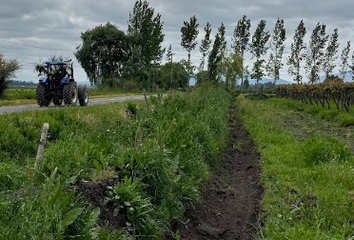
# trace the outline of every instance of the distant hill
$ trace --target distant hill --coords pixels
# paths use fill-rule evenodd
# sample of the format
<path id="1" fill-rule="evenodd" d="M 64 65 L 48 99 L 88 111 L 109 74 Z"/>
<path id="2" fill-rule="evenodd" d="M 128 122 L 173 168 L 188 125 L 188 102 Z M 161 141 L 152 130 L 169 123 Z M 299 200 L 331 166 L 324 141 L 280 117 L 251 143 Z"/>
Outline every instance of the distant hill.
<path id="1" fill-rule="evenodd" d="M 286 80 L 280 79 L 276 82 L 276 85 L 290 84 L 294 84 L 293 83 Z M 262 76 L 262 80 L 258 83 L 262 84 L 270 82 L 273 83 L 274 80 L 272 79 L 267 78 L 263 77 Z M 254 79 L 249 79 L 249 81 L 250 85 L 254 85 L 256 84 L 256 80 Z"/>

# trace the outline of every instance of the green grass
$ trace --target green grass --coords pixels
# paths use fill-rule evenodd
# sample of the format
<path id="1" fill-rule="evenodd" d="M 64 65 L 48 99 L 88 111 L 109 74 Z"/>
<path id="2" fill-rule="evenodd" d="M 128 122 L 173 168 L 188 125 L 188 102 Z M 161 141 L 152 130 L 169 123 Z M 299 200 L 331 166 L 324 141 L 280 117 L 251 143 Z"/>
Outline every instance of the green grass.
<path id="1" fill-rule="evenodd" d="M 281 109 L 291 109 L 297 111 L 303 111 L 322 118 L 335 122 L 341 126 L 347 126 L 354 125 L 354 107 L 349 108 L 349 113 L 344 109 L 337 110 L 337 109 L 333 101 L 332 101 L 330 109 L 321 107 L 320 104 L 318 107 L 314 102 L 314 105 L 306 104 L 300 101 L 296 101 L 291 99 L 285 99 L 273 98 L 268 101 L 273 104 L 277 107 Z"/>
<path id="2" fill-rule="evenodd" d="M 298 107 L 297 111 L 303 111 L 302 106 L 286 101 L 268 100 L 264 101 L 258 100 L 247 100 L 241 95 L 237 101 L 242 113 L 245 125 L 250 132 L 256 143 L 261 156 L 261 181 L 265 189 L 262 205 L 264 211 L 262 215 L 266 225 L 260 229 L 259 239 L 352 239 L 354 235 L 353 213 L 354 209 L 352 195 L 348 192 L 354 189 L 353 176 L 353 169 L 354 159 L 349 147 L 342 143 L 338 138 L 322 134 L 317 134 L 305 140 L 301 140 L 296 137 L 297 129 L 287 128 L 283 125 L 285 116 L 290 118 L 288 104 L 294 104 L 293 108 Z"/>
<path id="3" fill-rule="evenodd" d="M 126 103 L 116 103 L 80 108 L 65 108 L 0 115 L 0 126 L 7 126 L 0 129 L 0 239 L 151 239 L 161 239 L 170 222 L 182 216 L 184 211 L 193 205 L 200 197 L 200 190 L 207 179 L 209 165 L 215 162 L 226 144 L 228 128 L 228 111 L 230 96 L 226 91 L 212 87 L 203 87 L 186 93 L 172 92 L 166 96 L 151 97 L 148 110 L 144 101 L 133 101 Z M 129 223 L 124 230 L 113 230 L 106 226 L 101 227 L 97 225 L 98 209 L 84 208 L 81 198 L 75 197 L 73 192 L 67 192 L 66 187 L 80 180 L 96 180 L 101 178 L 118 176 L 120 181 L 112 190 L 109 201 L 113 201 L 117 209 L 125 208 Z M 42 124 L 47 121 L 50 125 L 47 147 L 37 173 L 33 170 Z"/>
<path id="4" fill-rule="evenodd" d="M 14 87 L 10 87 L 5 90 L 4 95 L 0 100 L 0 106 L 18 105 L 27 104 L 36 104 L 36 88 Z M 121 89 L 117 88 L 88 88 L 90 98 L 95 98 L 114 97 L 132 95 L 136 95 L 143 94 L 143 91 L 126 92 Z M 147 94 L 155 93 L 157 92 L 150 92 Z"/>

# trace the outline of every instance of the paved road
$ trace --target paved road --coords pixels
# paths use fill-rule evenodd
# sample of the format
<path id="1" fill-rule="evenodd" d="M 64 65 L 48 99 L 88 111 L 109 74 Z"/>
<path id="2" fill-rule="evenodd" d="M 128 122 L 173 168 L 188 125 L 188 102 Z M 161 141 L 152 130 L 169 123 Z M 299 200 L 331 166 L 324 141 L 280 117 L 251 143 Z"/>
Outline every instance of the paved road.
<path id="1" fill-rule="evenodd" d="M 26 104 L 26 105 L 6 106 L 0 107 L 0 114 L 18 112 L 36 110 L 44 110 L 48 109 L 55 108 L 52 104 L 48 107 L 40 107 L 36 104 Z M 123 102 L 129 100 L 143 100 L 145 96 L 141 95 L 136 95 L 134 96 L 124 96 L 118 97 L 102 98 L 90 99 L 89 104 L 89 106 L 99 104 L 104 104 L 114 102 Z M 79 104 L 80 103 L 76 104 L 79 105 Z"/>

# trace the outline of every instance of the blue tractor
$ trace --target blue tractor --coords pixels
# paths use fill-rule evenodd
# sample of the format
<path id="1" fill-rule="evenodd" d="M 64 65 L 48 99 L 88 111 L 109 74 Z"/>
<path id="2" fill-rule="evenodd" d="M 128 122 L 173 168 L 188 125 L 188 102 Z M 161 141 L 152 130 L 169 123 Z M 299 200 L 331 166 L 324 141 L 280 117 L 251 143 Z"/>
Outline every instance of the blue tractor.
<path id="1" fill-rule="evenodd" d="M 36 92 L 36 96 L 37 102 L 39 106 L 44 107 L 49 106 L 52 100 L 55 106 L 61 106 L 63 102 L 67 106 L 76 106 L 78 100 L 81 106 L 87 106 L 89 101 L 89 94 L 86 86 L 78 86 L 74 79 L 74 73 L 73 64 L 70 59 L 69 61 L 55 61 L 45 62 L 45 66 L 40 67 L 38 70 L 40 75 L 45 75 L 45 77 L 41 77 L 37 86 Z"/>

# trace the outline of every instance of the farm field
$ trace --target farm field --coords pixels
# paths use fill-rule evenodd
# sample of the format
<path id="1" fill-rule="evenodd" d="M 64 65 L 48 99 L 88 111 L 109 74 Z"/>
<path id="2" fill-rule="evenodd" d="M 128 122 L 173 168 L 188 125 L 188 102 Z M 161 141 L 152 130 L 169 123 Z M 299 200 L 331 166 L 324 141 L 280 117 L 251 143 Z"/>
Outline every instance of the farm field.
<path id="1" fill-rule="evenodd" d="M 340 111 L 330 115 L 331 110 L 322 109 L 287 99 L 259 99 L 240 95 L 234 100 L 227 91 L 211 86 L 205 86 L 183 93 L 173 92 L 165 96 L 151 97 L 147 105 L 142 100 L 79 108 L 67 108 L 0 115 L 0 133 L 0 239 L 230 239 L 352 239 L 354 235 L 354 181 L 354 167 L 353 148 L 354 128 L 341 120 L 352 114 Z M 44 121 L 50 124 L 47 147 L 37 172 L 33 169 L 41 128 Z"/>
<path id="2" fill-rule="evenodd" d="M 257 148 L 261 155 L 261 182 L 264 188 L 261 219 L 262 223 L 257 239 L 352 239 L 354 235 L 354 224 L 353 220 L 354 206 L 354 182 L 353 136 L 353 129 L 351 125 L 343 127 L 342 120 L 344 116 L 351 117 L 350 113 L 336 110 L 336 114 L 332 114 L 333 110 L 323 109 L 319 107 L 306 105 L 296 101 L 284 99 L 250 100 L 242 96 L 237 99 L 244 123 L 258 147 Z"/>

